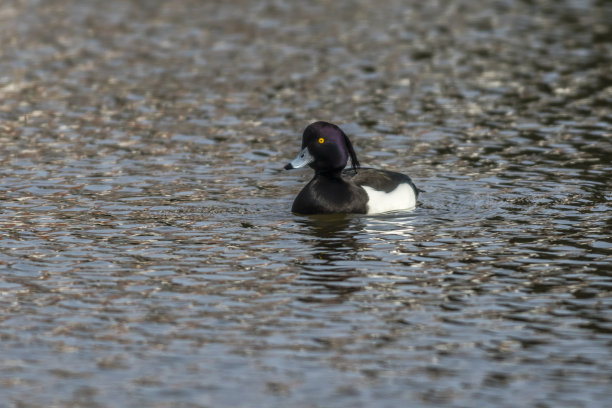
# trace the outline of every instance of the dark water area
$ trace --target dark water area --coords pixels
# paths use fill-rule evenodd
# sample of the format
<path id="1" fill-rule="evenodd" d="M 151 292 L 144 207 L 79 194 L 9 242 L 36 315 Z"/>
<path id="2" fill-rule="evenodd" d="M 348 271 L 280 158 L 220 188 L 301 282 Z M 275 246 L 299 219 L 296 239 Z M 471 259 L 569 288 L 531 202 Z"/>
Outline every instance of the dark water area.
<path id="1" fill-rule="evenodd" d="M 7 0 L 0 3 L 0 407 L 400 407 L 604 407 L 612 400 L 612 3 L 606 1 L 335 1 L 287 2 Z M 415 210 L 372 216 L 303 217 L 290 213 L 292 199 L 311 176 L 310 170 L 282 171 L 282 166 L 298 152 L 302 128 L 316 119 L 337 123 L 350 135 L 362 164 L 407 173 L 424 192 Z"/>

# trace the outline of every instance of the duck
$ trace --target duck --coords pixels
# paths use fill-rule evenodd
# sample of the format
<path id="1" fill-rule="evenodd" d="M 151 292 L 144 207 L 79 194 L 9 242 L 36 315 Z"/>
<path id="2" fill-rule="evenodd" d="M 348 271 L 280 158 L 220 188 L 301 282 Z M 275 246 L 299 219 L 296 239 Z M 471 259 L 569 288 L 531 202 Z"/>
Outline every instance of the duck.
<path id="1" fill-rule="evenodd" d="M 297 156 L 283 168 L 287 170 L 309 167 L 315 171 L 314 176 L 295 198 L 291 209 L 293 213 L 306 215 L 323 214 L 376 214 L 401 210 L 409 210 L 415 208 L 420 190 L 415 185 L 409 176 L 401 173 L 379 169 L 361 167 L 352 144 L 348 137 L 337 125 L 323 121 L 317 121 L 307 126 L 303 132 L 301 149 Z M 349 158 L 351 166 L 346 168 Z"/>

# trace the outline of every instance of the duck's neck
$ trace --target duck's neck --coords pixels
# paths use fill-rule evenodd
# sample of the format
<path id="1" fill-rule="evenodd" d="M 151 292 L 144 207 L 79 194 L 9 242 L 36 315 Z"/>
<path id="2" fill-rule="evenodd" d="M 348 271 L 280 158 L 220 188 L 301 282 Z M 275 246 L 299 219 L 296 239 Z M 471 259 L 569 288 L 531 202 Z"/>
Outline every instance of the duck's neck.
<path id="1" fill-rule="evenodd" d="M 342 168 L 338 169 L 336 169 L 328 171 L 326 171 L 316 172 L 315 176 L 324 177 L 324 178 L 333 179 L 338 179 L 342 180 Z"/>

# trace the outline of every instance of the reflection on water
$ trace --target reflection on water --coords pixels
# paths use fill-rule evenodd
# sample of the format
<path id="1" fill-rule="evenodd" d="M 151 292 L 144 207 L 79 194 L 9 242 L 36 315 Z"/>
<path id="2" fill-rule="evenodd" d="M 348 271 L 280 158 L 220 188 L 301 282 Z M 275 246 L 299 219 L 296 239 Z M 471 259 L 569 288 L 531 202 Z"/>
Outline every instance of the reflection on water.
<path id="1" fill-rule="evenodd" d="M 402 2 L 231 2 L 89 2 L 33 1 L 0 3 L 0 269 L 0 394 L 6 406 L 262 406 L 601 407 L 612 398 L 611 193 L 612 126 L 610 4 L 600 1 Z M 299 145 L 301 128 L 316 119 L 340 123 L 349 134 L 364 165 L 405 172 L 424 190 L 416 210 L 370 216 L 297 216 L 289 212 L 294 197 L 311 176 L 310 171 L 280 171 Z"/>
<path id="2" fill-rule="evenodd" d="M 299 227 L 308 232 L 299 244 L 309 250 L 310 257 L 297 263 L 301 270 L 300 277 L 310 285 L 315 284 L 317 288 L 315 293 L 325 297 L 331 294 L 335 295 L 335 301 L 341 301 L 350 293 L 363 289 L 357 281 L 360 274 L 358 267 L 359 255 L 364 246 L 358 242 L 357 235 L 364 228 L 358 217 L 347 215 L 317 215 L 313 216 L 301 216 L 298 220 Z M 309 296 L 310 301 L 320 301 L 319 297 Z"/>

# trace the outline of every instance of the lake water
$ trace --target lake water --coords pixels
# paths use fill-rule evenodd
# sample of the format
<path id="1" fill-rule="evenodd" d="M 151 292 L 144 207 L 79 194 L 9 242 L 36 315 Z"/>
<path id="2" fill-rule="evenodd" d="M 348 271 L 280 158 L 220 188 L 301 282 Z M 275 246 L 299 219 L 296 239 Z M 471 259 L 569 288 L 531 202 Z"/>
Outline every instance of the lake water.
<path id="1" fill-rule="evenodd" d="M 476 407 L 604 407 L 612 400 L 612 7 L 605 1 L 323 1 L 204 2 L 23 0 L 0 3 L 0 406 L 5 407 Z M 302 129 L 315 119 L 335 122 L 349 134 L 362 164 L 408 173 L 423 192 L 416 210 L 372 216 L 300 216 L 290 213 L 292 199 L 311 176 L 311 170 L 280 170 L 299 151 Z"/>

